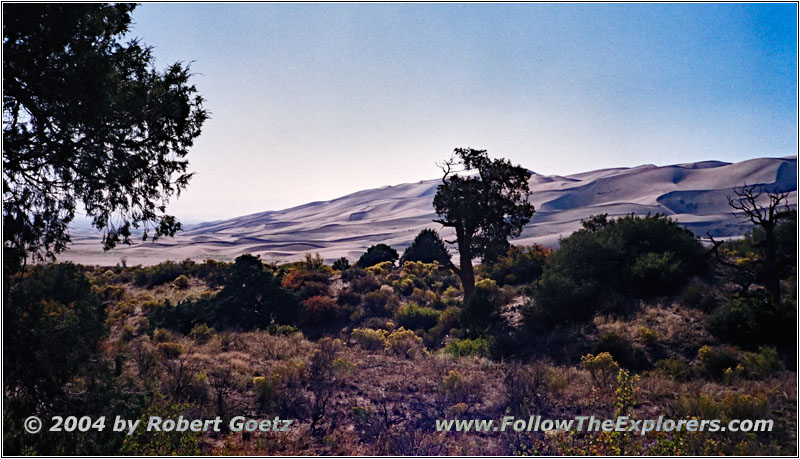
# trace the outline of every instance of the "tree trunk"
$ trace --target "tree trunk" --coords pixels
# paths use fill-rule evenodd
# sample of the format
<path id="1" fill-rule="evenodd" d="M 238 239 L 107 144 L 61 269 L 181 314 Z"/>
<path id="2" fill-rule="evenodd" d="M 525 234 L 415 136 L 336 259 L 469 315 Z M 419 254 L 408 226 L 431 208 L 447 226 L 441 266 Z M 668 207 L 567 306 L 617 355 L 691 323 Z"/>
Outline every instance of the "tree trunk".
<path id="1" fill-rule="evenodd" d="M 765 269 L 764 275 L 765 286 L 768 292 L 777 305 L 780 303 L 780 280 L 777 265 L 777 253 L 774 227 L 764 225 L 766 239 L 765 244 L 765 261 L 764 265 Z"/>
<path id="2" fill-rule="evenodd" d="M 475 286 L 475 281 L 474 272 L 472 264 L 471 241 L 466 240 L 463 230 L 456 229 L 459 249 L 460 269 L 459 273 L 462 283 L 465 301 L 473 293 Z"/>

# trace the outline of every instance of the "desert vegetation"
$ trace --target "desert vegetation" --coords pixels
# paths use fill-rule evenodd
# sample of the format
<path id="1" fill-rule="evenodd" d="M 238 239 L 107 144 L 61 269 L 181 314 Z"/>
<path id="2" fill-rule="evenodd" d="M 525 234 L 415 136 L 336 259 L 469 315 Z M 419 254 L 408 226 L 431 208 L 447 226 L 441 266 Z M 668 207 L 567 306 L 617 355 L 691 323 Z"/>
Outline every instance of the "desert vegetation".
<path id="1" fill-rule="evenodd" d="M 762 284 L 763 236 L 757 226 L 743 239 L 708 248 L 665 216 L 609 218 L 601 215 L 584 222 L 584 228 L 563 240 L 559 250 L 513 246 L 493 261 L 475 266 L 475 292 L 465 300 L 459 277 L 436 260 L 439 244 L 429 244 L 432 263 L 406 260 L 400 265 L 392 253 L 381 248 L 367 253 L 388 253 L 390 258 L 365 267 L 337 262 L 337 270 L 312 254 L 300 262 L 276 265 L 245 254 L 232 263 L 183 261 L 147 267 L 87 267 L 66 263 L 33 266 L 5 278 L 5 448 L 18 453 L 243 454 L 773 454 L 792 452 L 796 441 L 795 304 L 796 269 L 795 212 L 775 224 L 777 267 L 782 294 L 778 304 Z M 591 433 L 442 433 L 435 430 L 436 419 L 541 415 L 564 419 L 582 413 L 608 417 L 621 413 L 638 418 L 710 419 L 757 418 L 774 419 L 775 430 L 763 433 L 652 433 L 647 435 Z M 123 436 L 107 433 L 25 435 L 19 424 L 32 412 L 44 416 L 68 411 L 98 415 L 126 414 L 132 419 L 163 412 L 198 418 L 244 414 L 297 420 L 293 432 L 252 434 L 231 432 Z"/>

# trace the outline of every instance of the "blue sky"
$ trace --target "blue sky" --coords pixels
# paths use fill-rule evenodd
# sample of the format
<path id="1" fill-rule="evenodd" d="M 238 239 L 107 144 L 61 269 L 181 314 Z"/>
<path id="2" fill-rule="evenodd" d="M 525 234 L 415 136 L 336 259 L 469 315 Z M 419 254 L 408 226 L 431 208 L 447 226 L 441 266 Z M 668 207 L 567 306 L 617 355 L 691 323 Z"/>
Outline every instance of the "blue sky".
<path id="1" fill-rule="evenodd" d="M 217 219 L 329 199 L 363 189 L 439 177 L 436 163 L 457 147 L 481 148 L 543 174 L 567 174 L 602 168 L 652 163 L 659 165 L 713 159 L 733 162 L 753 157 L 794 155 L 797 151 L 797 5 L 793 4 L 169 4 L 143 4 L 134 11 L 132 34 L 153 47 L 159 68 L 175 61 L 192 62 L 193 79 L 212 114 L 188 159 L 196 177 L 169 210 L 186 221 Z"/>

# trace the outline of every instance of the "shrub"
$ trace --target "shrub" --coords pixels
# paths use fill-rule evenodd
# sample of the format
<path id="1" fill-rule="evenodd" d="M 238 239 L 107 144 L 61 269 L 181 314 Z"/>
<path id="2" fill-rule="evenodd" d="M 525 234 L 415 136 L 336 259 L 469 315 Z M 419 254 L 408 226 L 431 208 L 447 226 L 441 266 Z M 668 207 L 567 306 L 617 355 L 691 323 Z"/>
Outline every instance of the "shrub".
<path id="1" fill-rule="evenodd" d="M 700 369 L 704 374 L 716 380 L 720 380 L 727 369 L 735 368 L 738 363 L 737 355 L 733 350 L 723 347 L 713 347 L 705 345 L 699 349 L 698 354 Z"/>
<path id="2" fill-rule="evenodd" d="M 366 350 L 374 350 L 383 349 L 386 345 L 386 337 L 388 333 L 387 331 L 381 329 L 377 330 L 366 328 L 357 328 L 352 331 L 351 336 L 360 346 Z"/>
<path id="3" fill-rule="evenodd" d="M 395 319 L 399 325 L 415 330 L 421 329 L 426 330 L 437 324 L 441 312 L 427 307 L 419 307 L 415 302 L 410 302 L 399 308 L 395 315 Z"/>
<path id="4" fill-rule="evenodd" d="M 666 217 L 657 215 L 641 217 L 632 215 L 609 221 L 604 214 L 583 222 L 584 227 L 561 241 L 560 248 L 546 259 L 541 278 L 534 291 L 534 308 L 526 314 L 526 319 L 534 321 L 567 322 L 589 320 L 597 311 L 618 312 L 620 304 L 619 298 L 646 298 L 672 294 L 680 287 L 699 265 L 703 250 L 693 234 Z"/>
<path id="5" fill-rule="evenodd" d="M 135 430 L 132 434 L 124 437 L 121 447 L 121 454 L 136 456 L 162 456 L 167 455 L 190 456 L 202 455 L 202 450 L 200 446 L 200 432 L 163 431 L 157 430 L 151 431 L 140 428 Z M 186 416 L 191 408 L 191 404 L 180 404 L 166 401 L 156 400 L 138 420 L 139 424 L 146 424 L 153 415 L 165 419 L 176 419 L 180 416 Z"/>
<path id="6" fill-rule="evenodd" d="M 399 257 L 397 251 L 385 244 L 378 244 L 370 247 L 368 249 L 359 259 L 356 265 L 361 268 L 365 268 L 373 266 L 379 263 L 388 261 L 394 263 Z"/>
<path id="7" fill-rule="evenodd" d="M 334 270 L 343 271 L 347 270 L 350 266 L 350 264 L 347 258 L 346 257 L 342 257 L 336 260 L 335 260 L 333 264 L 333 268 Z"/>
<path id="8" fill-rule="evenodd" d="M 657 334 L 651 329 L 643 326 L 639 330 L 637 335 L 637 339 L 643 344 L 647 346 L 652 346 L 658 343 L 659 339 Z"/>
<path id="9" fill-rule="evenodd" d="M 476 283 L 474 292 L 465 301 L 462 308 L 460 317 L 461 325 L 468 330 L 471 335 L 477 336 L 483 333 L 487 333 L 501 323 L 500 311 L 503 301 L 503 295 L 495 282 L 489 279 L 483 279 Z"/>
<path id="10" fill-rule="evenodd" d="M 214 330 L 204 323 L 201 323 L 194 326 L 190 331 L 189 336 L 195 340 L 201 343 L 205 343 L 212 338 L 214 334 Z"/>
<path id="11" fill-rule="evenodd" d="M 490 353 L 490 348 L 488 340 L 484 338 L 476 338 L 474 339 L 457 339 L 452 341 L 444 348 L 444 352 L 456 357 L 474 356 L 481 357 L 488 357 Z"/>
<path id="12" fill-rule="evenodd" d="M 393 262 L 385 261 L 369 267 L 365 270 L 370 274 L 377 276 L 383 276 L 389 274 L 394 266 Z"/>
<path id="13" fill-rule="evenodd" d="M 457 370 L 450 370 L 448 374 L 443 377 L 439 384 L 438 391 L 441 397 L 448 403 L 453 404 L 457 404 L 461 403 L 469 405 L 473 404 L 479 397 L 480 383 L 473 380 L 468 380 L 461 375 Z"/>
<path id="14" fill-rule="evenodd" d="M 253 379 L 253 384 L 256 396 L 256 400 L 260 410 L 265 412 L 271 410 L 276 397 L 277 387 L 280 382 L 276 374 L 271 376 L 258 376 Z"/>
<path id="15" fill-rule="evenodd" d="M 324 263 L 324 259 L 317 252 L 313 257 L 310 253 L 306 253 L 303 260 L 298 263 L 298 265 L 302 270 L 316 272 L 325 273 L 330 274 L 331 269 Z"/>
<path id="16" fill-rule="evenodd" d="M 158 307 L 147 316 L 154 326 L 168 328 L 187 334 L 196 323 L 205 323 L 219 330 L 234 328 L 247 330 L 266 327 L 273 323 L 284 324 L 292 324 L 297 320 L 300 306 L 296 295 L 281 288 L 279 281 L 271 270 L 267 270 L 259 258 L 251 255 L 242 255 L 235 260 L 224 289 L 212 298 L 184 301 L 174 307 Z"/>
<path id="17" fill-rule="evenodd" d="M 281 284 L 285 288 L 299 293 L 300 299 L 306 299 L 315 296 L 324 296 L 329 294 L 329 289 L 330 273 L 326 271 L 308 270 L 302 267 L 291 267 L 289 272 L 283 279 Z"/>
<path id="18" fill-rule="evenodd" d="M 157 308 L 161 306 L 161 303 L 157 301 L 153 300 L 146 300 L 142 302 L 141 307 L 143 313 L 148 314 L 150 313 Z"/>
<path id="19" fill-rule="evenodd" d="M 187 289 L 189 286 L 189 280 L 185 275 L 181 274 L 181 275 L 174 279 L 173 283 L 172 281 L 172 286 L 177 289 Z"/>
<path id="20" fill-rule="evenodd" d="M 593 348 L 596 353 L 608 352 L 623 368 L 634 369 L 641 369 L 648 366 L 648 362 L 642 350 L 634 346 L 624 338 L 615 333 L 603 334 Z"/>
<path id="21" fill-rule="evenodd" d="M 168 261 L 152 266 L 137 269 L 134 275 L 134 284 L 138 286 L 150 288 L 173 281 L 181 275 L 190 275 L 196 264 L 190 260 L 186 261 L 179 263 Z"/>
<path id="22" fill-rule="evenodd" d="M 545 259 L 554 252 L 553 250 L 539 245 L 527 246 L 515 246 L 511 245 L 505 254 L 501 256 L 495 261 L 485 267 L 484 272 L 487 276 L 496 282 L 500 286 L 508 284 L 515 285 L 529 283 L 537 279 L 541 276 Z"/>
<path id="23" fill-rule="evenodd" d="M 69 263 L 28 266 L 22 274 L 12 276 L 4 270 L 3 289 L 3 315 L 4 349 L 3 360 L 5 396 L 4 403 L 11 399 L 31 397 L 27 400 L 40 406 L 53 403 L 62 395 L 66 383 L 75 376 L 90 368 L 97 352 L 97 346 L 107 330 L 105 323 L 106 312 L 100 300 L 93 291 L 83 268 Z M 4 404 L 4 416 L 9 408 Z"/>
<path id="24" fill-rule="evenodd" d="M 589 371 L 592 379 L 597 387 L 603 389 L 611 389 L 620 369 L 619 365 L 608 352 L 603 352 L 596 355 L 590 353 L 581 357 L 581 363 L 584 369 Z"/>
<path id="25" fill-rule="evenodd" d="M 367 293 L 363 297 L 364 308 L 369 315 L 376 316 L 385 316 L 391 314 L 391 313 L 398 302 L 397 298 L 390 292 L 383 290 L 378 290 Z"/>
<path id="26" fill-rule="evenodd" d="M 379 281 L 371 274 L 367 274 L 366 271 L 364 276 L 354 278 L 350 281 L 351 289 L 359 293 L 368 293 L 373 291 L 379 289 L 381 285 Z"/>
<path id="27" fill-rule="evenodd" d="M 171 342 L 162 342 L 157 344 L 156 349 L 164 358 L 169 359 L 173 359 L 179 356 L 184 353 L 184 349 L 179 343 Z"/>
<path id="28" fill-rule="evenodd" d="M 345 289 L 340 291 L 337 297 L 337 304 L 341 305 L 358 306 L 361 302 L 362 298 L 361 295 L 349 289 Z"/>
<path id="29" fill-rule="evenodd" d="M 450 264 L 450 255 L 443 241 L 437 232 L 432 229 L 423 229 L 415 238 L 409 247 L 407 247 L 400 260 L 401 265 L 409 261 L 427 263 L 437 262 L 441 265 L 446 266 Z"/>
<path id="30" fill-rule="evenodd" d="M 393 287 L 402 295 L 408 296 L 414 291 L 415 285 L 412 278 L 408 276 L 397 280 L 392 283 Z"/>
<path id="31" fill-rule="evenodd" d="M 783 364 L 779 358 L 777 351 L 774 347 L 766 346 L 760 346 L 757 352 L 746 352 L 742 355 L 741 364 L 747 377 L 754 379 L 763 379 L 773 375 L 783 369 Z"/>
<path id="32" fill-rule="evenodd" d="M 519 417 L 532 415 L 531 406 L 537 404 L 545 395 L 547 374 L 554 369 L 540 361 L 525 365 L 509 362 L 504 365 L 504 372 L 503 385 L 505 389 L 507 400 L 506 406 L 508 413 Z"/>
<path id="33" fill-rule="evenodd" d="M 777 304 L 764 292 L 755 291 L 736 296 L 727 304 L 719 307 L 707 318 L 706 326 L 711 334 L 726 342 L 739 345 L 746 348 L 753 349 L 762 344 L 776 345 L 782 349 L 793 349 L 795 345 L 795 326 L 796 308 L 789 302 Z"/>
<path id="34" fill-rule="evenodd" d="M 342 309 L 330 298 L 322 296 L 315 296 L 305 300 L 303 303 L 305 307 L 305 324 L 314 327 L 329 328 L 337 323 L 342 318 Z"/>
<path id="35" fill-rule="evenodd" d="M 738 393 L 733 392 L 726 395 L 721 402 L 720 406 L 723 412 L 728 419 L 738 419 L 742 420 L 747 419 L 753 420 L 758 419 L 764 419 L 768 417 L 770 413 L 770 406 L 767 397 L 763 394 L 759 394 L 755 395 Z"/>
<path id="36" fill-rule="evenodd" d="M 691 369 L 688 364 L 688 363 L 680 359 L 664 359 L 656 362 L 654 366 L 657 371 L 677 381 L 682 382 L 689 380 L 691 376 Z"/>
<path id="37" fill-rule="evenodd" d="M 418 337 L 413 331 L 401 327 L 391 332 L 386 338 L 385 345 L 386 351 L 391 353 L 409 358 L 413 358 L 423 351 L 422 338 Z"/>

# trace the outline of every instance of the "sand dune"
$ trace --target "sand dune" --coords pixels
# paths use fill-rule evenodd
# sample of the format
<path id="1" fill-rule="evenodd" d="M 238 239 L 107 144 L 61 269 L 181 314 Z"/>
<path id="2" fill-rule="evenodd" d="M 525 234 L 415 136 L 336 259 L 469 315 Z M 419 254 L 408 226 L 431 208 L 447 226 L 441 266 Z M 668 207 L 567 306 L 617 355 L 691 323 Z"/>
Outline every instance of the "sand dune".
<path id="1" fill-rule="evenodd" d="M 74 229 L 72 246 L 59 258 L 87 264 L 113 265 L 126 256 L 129 264 L 151 265 L 168 259 L 176 260 L 188 258 L 230 260 L 243 253 L 259 254 L 266 260 L 281 262 L 299 259 L 306 253 L 319 253 L 329 261 L 344 255 L 354 261 L 369 245 L 386 243 L 402 251 L 420 230 L 428 227 L 442 230 L 441 226 L 433 222 L 432 200 L 440 181 L 435 179 L 358 192 L 329 201 L 310 203 L 279 211 L 268 211 L 227 220 L 192 225 L 174 239 L 163 239 L 155 243 L 140 243 L 103 253 L 97 233 Z M 744 184 L 758 184 L 781 191 L 791 191 L 791 203 L 797 202 L 797 158 L 760 158 L 731 164 L 718 161 L 709 161 L 660 167 L 652 165 L 598 170 L 566 176 L 545 176 L 533 173 L 530 182 L 532 191 L 531 200 L 538 211 L 515 243 L 557 246 L 558 240 L 580 227 L 580 220 L 599 213 L 613 215 L 660 213 L 668 215 L 699 235 L 708 233 L 720 238 L 741 236 L 750 227 L 732 214 L 726 200 L 734 187 Z M 442 235 L 451 239 L 452 233 L 445 230 Z"/>

